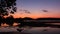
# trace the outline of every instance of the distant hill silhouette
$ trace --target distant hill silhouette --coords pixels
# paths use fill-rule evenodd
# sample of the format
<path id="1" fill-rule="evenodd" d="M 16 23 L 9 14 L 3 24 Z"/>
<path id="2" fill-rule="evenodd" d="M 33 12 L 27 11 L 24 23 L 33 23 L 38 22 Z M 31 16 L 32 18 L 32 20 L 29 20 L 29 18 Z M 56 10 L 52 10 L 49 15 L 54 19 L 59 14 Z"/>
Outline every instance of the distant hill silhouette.
<path id="1" fill-rule="evenodd" d="M 38 18 L 35 20 L 60 20 L 60 18 Z"/>

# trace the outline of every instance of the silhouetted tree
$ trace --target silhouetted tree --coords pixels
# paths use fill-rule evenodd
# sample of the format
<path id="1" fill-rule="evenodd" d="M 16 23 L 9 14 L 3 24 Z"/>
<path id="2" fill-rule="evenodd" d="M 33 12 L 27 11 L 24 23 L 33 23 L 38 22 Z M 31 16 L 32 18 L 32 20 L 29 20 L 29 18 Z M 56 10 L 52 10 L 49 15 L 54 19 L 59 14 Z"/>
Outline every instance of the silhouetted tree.
<path id="1" fill-rule="evenodd" d="M 1 27 L 1 23 L 5 23 L 5 18 L 1 16 L 0 17 L 0 25 Z"/>
<path id="2" fill-rule="evenodd" d="M 16 0 L 0 0 L 0 17 L 7 16 L 11 13 L 11 14 L 15 14 L 13 13 L 16 12 L 16 8 L 17 10 L 16 5 Z M 1 24 L 1 23 L 0 22 L 0 24 Z"/>
<path id="3" fill-rule="evenodd" d="M 5 22 L 11 26 L 12 26 L 13 22 L 14 24 L 14 19 L 12 15 L 8 16 L 10 17 L 7 17 Z"/>
<path id="4" fill-rule="evenodd" d="M 0 15 L 0 27 L 2 22 L 2 17 Z"/>
<path id="5" fill-rule="evenodd" d="M 13 14 L 15 11 L 16 13 L 16 5 L 15 1 L 17 0 L 0 0 L 0 16 L 4 16 L 9 14 L 9 12 Z M 12 9 L 12 10 L 11 11 L 11 9 Z"/>

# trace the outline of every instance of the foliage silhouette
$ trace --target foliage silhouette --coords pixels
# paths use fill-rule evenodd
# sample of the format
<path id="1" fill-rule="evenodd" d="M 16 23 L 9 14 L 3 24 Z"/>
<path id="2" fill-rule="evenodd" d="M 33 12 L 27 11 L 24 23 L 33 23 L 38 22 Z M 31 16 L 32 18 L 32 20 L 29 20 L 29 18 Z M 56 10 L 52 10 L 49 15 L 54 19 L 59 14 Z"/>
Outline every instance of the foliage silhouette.
<path id="1" fill-rule="evenodd" d="M 11 14 L 9 17 L 5 18 L 1 16 L 0 17 L 1 21 L 0 19 L 0 25 L 2 23 L 6 23 L 10 25 L 11 26 L 12 26 L 14 22 L 19 23 L 21 24 L 17 26 L 20 27 L 28 26 L 35 27 L 53 27 L 60 28 L 60 25 L 47 24 L 45 23 L 47 22 L 40 22 L 32 21 L 26 22 L 26 20 L 53 20 L 51 19 L 56 20 L 60 20 L 60 18 L 40 18 L 34 19 L 29 17 L 21 18 L 14 18 Z"/>
<path id="2" fill-rule="evenodd" d="M 0 0 L 0 16 L 5 16 L 9 14 L 10 13 L 14 14 L 12 13 L 16 12 L 16 2 L 15 1 L 17 0 Z"/>
<path id="3" fill-rule="evenodd" d="M 13 25 L 14 21 L 14 19 L 12 15 L 10 15 L 10 16 L 6 18 L 5 22 L 11 26 Z"/>
<path id="4" fill-rule="evenodd" d="M 0 0 L 0 26 L 1 24 L 1 23 L 5 21 L 3 18 L 2 20 L 2 17 L 7 16 L 10 14 L 14 14 L 14 11 L 15 13 L 17 8 L 16 7 L 16 0 Z M 4 20 L 4 21 L 3 21 L 3 20 Z"/>

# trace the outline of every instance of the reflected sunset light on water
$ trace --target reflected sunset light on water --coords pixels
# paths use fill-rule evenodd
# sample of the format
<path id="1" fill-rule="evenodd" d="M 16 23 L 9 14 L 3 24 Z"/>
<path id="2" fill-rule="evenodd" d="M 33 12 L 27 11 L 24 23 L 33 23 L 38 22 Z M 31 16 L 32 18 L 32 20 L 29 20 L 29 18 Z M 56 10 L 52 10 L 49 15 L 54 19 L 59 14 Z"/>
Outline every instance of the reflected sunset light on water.
<path id="1" fill-rule="evenodd" d="M 11 26 L 5 23 L 3 24 L 2 22 L 1 25 L 2 27 Z M 20 24 L 18 23 L 13 23 L 12 27 L 13 26 L 18 26 Z"/>

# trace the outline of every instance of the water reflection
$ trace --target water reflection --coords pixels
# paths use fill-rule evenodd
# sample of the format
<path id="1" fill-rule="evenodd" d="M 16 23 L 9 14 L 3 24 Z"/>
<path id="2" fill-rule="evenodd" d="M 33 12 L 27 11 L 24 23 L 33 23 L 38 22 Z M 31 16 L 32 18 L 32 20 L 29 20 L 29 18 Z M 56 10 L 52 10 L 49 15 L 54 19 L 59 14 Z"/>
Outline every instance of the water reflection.
<path id="1" fill-rule="evenodd" d="M 1 23 L 1 25 L 2 27 L 9 26 L 9 25 L 5 23 Z"/>
<path id="2" fill-rule="evenodd" d="M 21 24 L 19 23 L 13 23 L 13 26 L 17 26 Z"/>
<path id="3" fill-rule="evenodd" d="M 56 28 L 46 27 L 33 27 L 29 29 L 25 27 L 23 31 L 21 32 L 26 33 L 37 34 L 58 34 L 59 33 L 60 34 L 60 28 Z M 16 30 L 20 27 L 0 27 L 0 32 L 18 32 L 16 33 L 20 32 Z"/>
<path id="4" fill-rule="evenodd" d="M 16 29 L 20 27 L 0 27 L 0 32 L 17 32 L 17 30 Z"/>
<path id="5" fill-rule="evenodd" d="M 60 34 L 60 28 L 56 28 L 48 27 L 32 27 L 26 26 L 21 28 L 25 29 L 21 31 L 21 32 L 25 33 L 38 34 Z M 2 23 L 0 27 L 0 32 L 17 32 L 18 34 L 19 30 L 18 32 L 17 29 L 22 29 L 18 27 L 19 23 L 13 23 L 13 26 L 9 26 L 8 24 L 4 23 L 5 24 Z M 57 23 L 56 25 L 58 25 Z"/>
<path id="6" fill-rule="evenodd" d="M 9 24 L 5 23 L 1 23 L 1 26 L 4 27 L 11 26 Z M 11 25 L 13 26 L 17 26 L 21 23 L 15 23 L 15 22 Z"/>
<path id="7" fill-rule="evenodd" d="M 28 33 L 37 34 L 55 34 L 60 33 L 59 30 L 60 32 L 60 28 L 56 28 L 44 27 L 32 27 L 32 28 L 28 30 L 26 30 L 22 31 L 27 33 L 28 31 Z"/>

